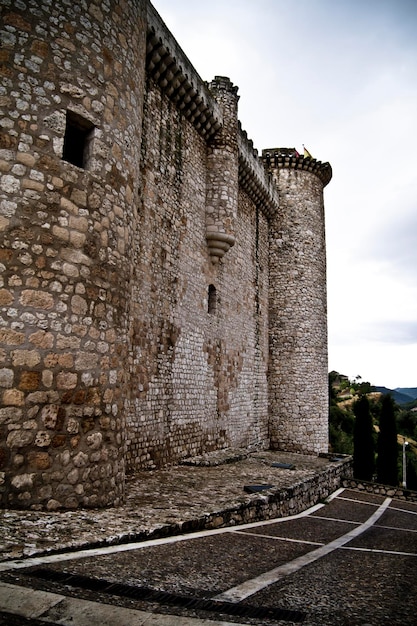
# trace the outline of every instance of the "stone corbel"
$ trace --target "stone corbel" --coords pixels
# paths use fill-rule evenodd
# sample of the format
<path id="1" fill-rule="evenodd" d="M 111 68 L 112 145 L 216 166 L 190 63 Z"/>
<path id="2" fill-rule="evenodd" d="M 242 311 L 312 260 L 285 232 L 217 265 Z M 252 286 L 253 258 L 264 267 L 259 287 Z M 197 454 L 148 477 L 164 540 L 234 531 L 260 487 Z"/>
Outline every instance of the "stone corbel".
<path id="1" fill-rule="evenodd" d="M 207 244 L 209 249 L 209 253 L 213 264 L 217 264 L 220 258 L 222 258 L 227 251 L 234 245 L 235 241 L 235 236 L 221 232 L 215 231 L 217 232 L 207 232 L 206 235 Z"/>

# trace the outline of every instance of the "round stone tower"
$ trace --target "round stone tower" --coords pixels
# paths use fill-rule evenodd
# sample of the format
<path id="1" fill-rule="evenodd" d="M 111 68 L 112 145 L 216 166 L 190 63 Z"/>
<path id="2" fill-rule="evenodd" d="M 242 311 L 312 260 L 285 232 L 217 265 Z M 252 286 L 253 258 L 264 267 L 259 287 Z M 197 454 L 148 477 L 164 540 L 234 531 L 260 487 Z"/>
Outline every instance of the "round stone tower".
<path id="1" fill-rule="evenodd" d="M 41 0 L 29 3 L 10 0 L 1 11 L 2 67 L 2 114 L 0 229 L 1 276 L 0 295 L 0 493 L 2 506 L 51 509 L 119 505 L 124 497 L 125 424 L 122 410 L 127 391 L 126 368 L 126 342 L 131 268 L 126 260 L 134 234 L 139 171 L 145 67 L 146 31 L 146 3 L 142 0 L 92 0 L 87 3 Z"/>
<path id="2" fill-rule="evenodd" d="M 272 448 L 303 453 L 317 454 L 328 451 L 328 391 L 326 261 L 323 189 L 331 179 L 332 171 L 329 164 L 301 156 L 293 149 L 271 149 L 263 151 L 262 156 L 265 167 L 275 182 L 279 195 L 279 211 L 270 222 L 270 302 L 269 306 L 270 350 L 269 373 L 270 439 Z"/>
<path id="3" fill-rule="evenodd" d="M 223 128 L 210 143 L 207 158 L 206 222 L 206 237 L 212 263 L 216 264 L 235 243 L 235 222 L 237 214 L 238 198 L 238 125 L 237 108 L 238 102 L 237 89 L 227 77 L 217 76 L 210 84 L 210 90 L 219 105 L 223 115 Z"/>

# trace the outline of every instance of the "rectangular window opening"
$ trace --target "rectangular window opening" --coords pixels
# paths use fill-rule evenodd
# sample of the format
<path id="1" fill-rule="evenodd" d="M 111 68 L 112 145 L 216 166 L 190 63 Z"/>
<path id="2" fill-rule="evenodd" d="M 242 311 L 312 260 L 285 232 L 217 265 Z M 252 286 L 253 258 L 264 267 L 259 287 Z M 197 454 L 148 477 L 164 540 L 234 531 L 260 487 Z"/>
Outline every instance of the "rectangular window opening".
<path id="1" fill-rule="evenodd" d="M 67 110 L 66 117 L 66 125 L 64 139 L 63 152 L 62 159 L 81 168 L 87 169 L 89 160 L 91 157 L 91 147 L 95 127 L 93 123 L 80 115 L 71 111 Z"/>

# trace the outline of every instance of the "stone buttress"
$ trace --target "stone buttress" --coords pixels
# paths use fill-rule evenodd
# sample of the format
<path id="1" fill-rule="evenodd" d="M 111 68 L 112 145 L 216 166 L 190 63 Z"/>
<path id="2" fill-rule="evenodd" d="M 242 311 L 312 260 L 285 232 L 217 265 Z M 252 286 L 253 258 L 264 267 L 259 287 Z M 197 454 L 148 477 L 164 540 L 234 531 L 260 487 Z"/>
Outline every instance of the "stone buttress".
<path id="1" fill-rule="evenodd" d="M 262 156 L 265 167 L 272 177 L 279 194 L 279 210 L 270 221 L 270 264 L 269 320 L 270 336 L 269 391 L 270 441 L 272 448 L 305 453 L 320 453 L 328 451 L 328 382 L 327 337 L 326 264 L 323 188 L 331 179 L 332 172 L 329 164 L 300 156 L 294 150 L 286 149 L 263 150 Z"/>

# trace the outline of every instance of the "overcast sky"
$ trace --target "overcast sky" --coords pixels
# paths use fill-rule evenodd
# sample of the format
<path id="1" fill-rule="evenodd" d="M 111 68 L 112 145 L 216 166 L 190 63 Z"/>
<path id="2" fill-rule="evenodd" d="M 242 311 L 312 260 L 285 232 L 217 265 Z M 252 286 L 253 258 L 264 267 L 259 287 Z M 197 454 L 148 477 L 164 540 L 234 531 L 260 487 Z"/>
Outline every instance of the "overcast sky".
<path id="1" fill-rule="evenodd" d="M 333 166 L 333 179 L 325 190 L 328 282 L 329 367 L 353 378 L 358 375 L 373 384 L 391 387 L 417 387 L 417 0 L 297 0 L 296 4 L 283 0 L 154 0 L 154 5 L 202 78 L 209 81 L 216 75 L 228 76 L 239 89 L 239 118 L 256 148 L 295 147 L 301 152 L 303 143 L 314 157 Z"/>

